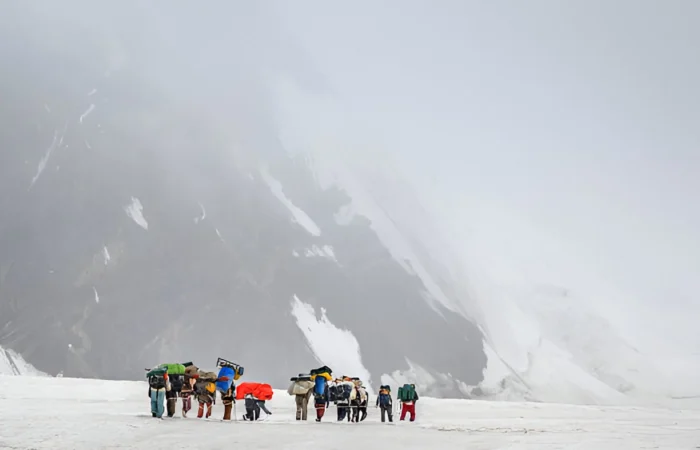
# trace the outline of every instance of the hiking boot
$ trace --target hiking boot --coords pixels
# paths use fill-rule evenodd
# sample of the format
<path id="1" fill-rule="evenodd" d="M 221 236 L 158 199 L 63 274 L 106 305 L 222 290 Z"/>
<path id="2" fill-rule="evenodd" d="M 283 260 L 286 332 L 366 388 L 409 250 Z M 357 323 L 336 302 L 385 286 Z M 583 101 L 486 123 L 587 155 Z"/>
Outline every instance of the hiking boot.
<path id="1" fill-rule="evenodd" d="M 314 419 L 317 421 L 315 422 L 321 422 L 321 419 L 319 418 Z"/>
<path id="2" fill-rule="evenodd" d="M 152 417 L 156 418 L 154 417 L 156 417 L 156 413 L 152 412 Z"/>

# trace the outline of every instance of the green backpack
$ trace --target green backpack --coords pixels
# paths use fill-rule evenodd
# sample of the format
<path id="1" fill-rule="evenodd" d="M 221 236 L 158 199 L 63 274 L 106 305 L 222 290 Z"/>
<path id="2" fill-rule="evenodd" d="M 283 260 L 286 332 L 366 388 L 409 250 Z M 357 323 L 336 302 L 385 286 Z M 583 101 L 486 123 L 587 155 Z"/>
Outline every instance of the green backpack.
<path id="1" fill-rule="evenodd" d="M 162 364 L 158 367 L 165 369 L 169 375 L 183 375 L 185 372 L 185 365 L 181 364 Z"/>
<path id="2" fill-rule="evenodd" d="M 400 401 L 406 402 L 415 400 L 415 387 L 409 384 L 405 384 L 401 387 L 399 387 L 397 396 Z"/>

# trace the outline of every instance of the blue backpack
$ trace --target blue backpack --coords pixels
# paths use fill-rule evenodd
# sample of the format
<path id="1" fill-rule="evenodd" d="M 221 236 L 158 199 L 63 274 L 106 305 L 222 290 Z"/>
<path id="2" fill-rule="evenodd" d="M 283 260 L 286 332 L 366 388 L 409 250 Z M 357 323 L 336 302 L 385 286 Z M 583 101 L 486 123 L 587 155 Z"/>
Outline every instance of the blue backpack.
<path id="1" fill-rule="evenodd" d="M 386 385 L 382 385 L 384 386 L 380 386 L 379 395 L 379 404 L 383 406 L 387 406 L 391 404 L 392 403 L 391 396 L 391 390 L 390 386 Z"/>
<path id="2" fill-rule="evenodd" d="M 325 392 L 326 383 L 326 379 L 320 376 L 316 376 L 314 382 L 315 380 L 315 386 L 314 391 L 315 395 L 319 396 L 323 396 Z"/>
<path id="3" fill-rule="evenodd" d="M 218 375 L 218 379 L 216 382 L 216 388 L 222 393 L 226 393 L 233 384 L 234 378 L 236 372 L 233 368 L 228 366 L 223 366 L 219 371 Z M 227 377 L 227 380 L 221 380 L 222 377 Z"/>

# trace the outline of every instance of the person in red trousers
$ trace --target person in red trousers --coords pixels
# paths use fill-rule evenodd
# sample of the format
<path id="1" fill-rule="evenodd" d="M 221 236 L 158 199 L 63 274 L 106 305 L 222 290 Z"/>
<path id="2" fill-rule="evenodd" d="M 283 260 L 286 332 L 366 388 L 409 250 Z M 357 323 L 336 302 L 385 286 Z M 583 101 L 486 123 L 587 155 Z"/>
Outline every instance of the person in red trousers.
<path id="1" fill-rule="evenodd" d="M 419 400 L 419 396 L 415 390 L 415 385 L 411 384 L 412 390 L 412 396 L 411 394 L 412 399 L 408 400 L 401 400 L 401 406 L 402 406 L 401 410 L 400 421 L 404 421 L 407 413 L 410 413 L 410 420 L 411 422 L 415 421 L 416 415 L 415 406 L 415 402 Z"/>
<path id="2" fill-rule="evenodd" d="M 315 422 L 321 422 L 322 419 L 326 410 L 329 406 L 330 403 L 329 398 L 329 388 L 327 383 L 325 383 L 324 394 L 320 395 L 314 394 L 314 404 L 316 411 L 317 417 Z"/>

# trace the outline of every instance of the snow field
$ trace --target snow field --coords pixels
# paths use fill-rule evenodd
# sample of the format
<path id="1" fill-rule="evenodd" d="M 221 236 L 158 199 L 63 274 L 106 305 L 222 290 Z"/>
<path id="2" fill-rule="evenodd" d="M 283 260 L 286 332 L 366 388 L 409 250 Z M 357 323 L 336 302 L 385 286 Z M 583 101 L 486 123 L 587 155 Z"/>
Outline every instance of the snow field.
<path id="1" fill-rule="evenodd" d="M 689 411 L 620 407 L 577 406 L 532 403 L 515 403 L 421 398 L 417 405 L 418 422 L 400 422 L 393 425 L 380 423 L 378 410 L 371 405 L 368 420 L 358 424 L 335 422 L 336 408 L 331 406 L 321 424 L 314 422 L 314 408 L 309 409 L 309 422 L 294 421 L 294 400 L 283 391 L 277 390 L 273 399 L 267 403 L 273 414 L 257 424 L 239 420 L 244 411 L 242 405 L 237 406 L 238 422 L 222 422 L 223 408 L 219 399 L 213 409 L 212 419 L 181 418 L 179 401 L 175 418 L 159 420 L 151 417 L 146 382 L 38 377 L 0 376 L 0 448 L 23 449 L 169 448 L 180 447 L 191 449 L 221 449 L 242 446 L 252 449 L 306 449 L 320 445 L 326 450 L 368 448 L 395 449 L 640 449 L 644 448 L 689 449 L 700 447 L 700 411 Z"/>

